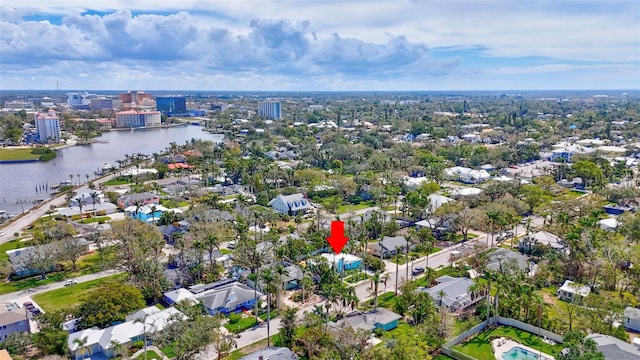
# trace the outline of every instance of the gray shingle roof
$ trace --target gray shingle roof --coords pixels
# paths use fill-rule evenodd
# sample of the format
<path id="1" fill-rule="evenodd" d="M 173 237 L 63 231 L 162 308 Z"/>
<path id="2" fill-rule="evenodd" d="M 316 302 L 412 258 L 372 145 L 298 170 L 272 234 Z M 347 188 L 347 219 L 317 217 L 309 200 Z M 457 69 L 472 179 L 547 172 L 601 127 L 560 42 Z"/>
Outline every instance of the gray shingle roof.
<path id="1" fill-rule="evenodd" d="M 587 336 L 586 338 L 594 340 L 597 344 L 597 348 L 605 355 L 605 359 L 626 360 L 640 360 L 640 351 L 635 346 L 611 336 L 594 333 Z"/>
<path id="2" fill-rule="evenodd" d="M 261 355 L 263 360 L 297 360 L 298 358 L 289 348 L 283 347 L 266 347 L 268 348 L 261 349 L 243 357 L 239 360 L 259 360 Z"/>
<path id="3" fill-rule="evenodd" d="M 624 316 L 628 318 L 636 320 L 640 320 L 640 309 L 631 307 L 627 307 L 624 311 Z"/>
<path id="4" fill-rule="evenodd" d="M 511 259 L 515 260 L 519 268 L 523 270 L 527 270 L 529 265 L 529 261 L 528 257 L 519 253 L 505 249 L 501 248 L 489 254 L 489 258 L 488 262 L 486 266 L 488 269 L 496 271 L 500 269 L 500 263 L 504 264 Z"/>
<path id="5" fill-rule="evenodd" d="M 246 285 L 238 283 L 234 283 L 223 287 L 206 291 L 196 296 L 201 303 L 208 308 L 213 310 L 222 307 L 233 309 L 238 305 L 254 298 L 254 290 Z M 258 296 L 262 296 L 262 294 L 258 294 Z"/>
<path id="6" fill-rule="evenodd" d="M 407 244 L 406 238 L 403 236 L 397 236 L 393 237 L 385 236 L 379 243 L 382 247 L 389 251 L 392 251 L 399 247 L 403 248 L 408 245 Z"/>

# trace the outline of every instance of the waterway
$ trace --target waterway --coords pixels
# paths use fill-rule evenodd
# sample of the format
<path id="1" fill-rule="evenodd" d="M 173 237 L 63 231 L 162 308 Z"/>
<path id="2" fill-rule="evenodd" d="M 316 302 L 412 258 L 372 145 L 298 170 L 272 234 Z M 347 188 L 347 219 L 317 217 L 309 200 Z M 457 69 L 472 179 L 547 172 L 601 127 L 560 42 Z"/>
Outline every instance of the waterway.
<path id="1" fill-rule="evenodd" d="M 107 141 L 88 145 L 73 146 L 58 150 L 56 158 L 48 162 L 39 162 L 4 164 L 0 164 L 0 209 L 5 210 L 7 214 L 16 215 L 34 206 L 34 201 L 48 199 L 50 191 L 36 190 L 43 184 L 53 185 L 69 179 L 73 174 L 73 183 L 78 184 L 77 174 L 80 174 L 80 183 L 87 183 L 86 173 L 89 175 L 89 182 L 95 178 L 94 172 L 99 171 L 103 164 L 108 163 L 117 168 L 116 160 L 123 159 L 125 154 L 143 153 L 148 155 L 161 152 L 168 147 L 170 143 L 183 144 L 193 138 L 219 142 L 223 141 L 223 135 L 209 133 L 202 131 L 200 126 L 186 125 L 185 126 L 157 129 L 137 129 L 133 131 L 114 131 L 106 132 L 96 140 Z"/>

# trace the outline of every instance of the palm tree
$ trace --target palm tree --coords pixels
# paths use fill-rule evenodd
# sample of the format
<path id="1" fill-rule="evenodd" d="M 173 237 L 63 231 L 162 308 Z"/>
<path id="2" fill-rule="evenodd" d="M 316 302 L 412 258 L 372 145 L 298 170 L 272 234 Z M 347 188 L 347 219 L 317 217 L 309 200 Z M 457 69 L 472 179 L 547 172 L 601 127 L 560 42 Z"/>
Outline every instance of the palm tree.
<path id="1" fill-rule="evenodd" d="M 288 273 L 286 269 L 282 264 L 278 264 L 275 269 L 276 275 L 277 273 L 276 292 L 277 310 L 280 310 L 281 306 L 281 294 L 283 290 L 284 292 L 284 283 L 285 277 Z"/>
<path id="2" fill-rule="evenodd" d="M 258 306 L 257 293 L 258 281 L 259 277 L 257 273 L 256 272 L 252 272 L 247 276 L 248 280 L 249 280 L 253 282 L 254 294 L 254 302 L 255 306 L 254 313 L 255 317 L 258 318 Z"/>
<path id="3" fill-rule="evenodd" d="M 143 207 L 142 202 L 136 199 L 137 200 L 134 200 L 132 204 L 135 206 L 135 218 L 139 220 L 140 220 L 140 212 L 142 205 Z"/>
<path id="4" fill-rule="evenodd" d="M 399 295 L 398 294 L 398 286 L 399 266 L 399 258 L 400 251 L 402 247 L 401 246 L 397 246 L 395 250 L 396 250 L 395 254 L 396 258 L 396 271 L 395 280 L 396 278 L 395 285 L 395 296 Z"/>
<path id="5" fill-rule="evenodd" d="M 77 345 L 79 347 L 77 351 L 81 354 L 83 360 L 87 354 L 92 355 L 92 351 L 90 346 L 87 346 L 88 338 L 86 337 L 82 337 L 84 338 L 77 338 L 73 340 L 73 343 Z"/>
<path id="6" fill-rule="evenodd" d="M 381 274 L 380 271 L 376 271 L 371 279 L 371 287 L 367 290 L 372 291 L 373 291 L 374 295 L 374 309 L 378 307 L 378 291 L 379 283 L 384 283 L 386 287 L 386 285 L 388 277 L 386 274 Z"/>
<path id="7" fill-rule="evenodd" d="M 155 224 L 155 213 L 157 209 L 157 208 L 156 204 L 152 204 L 150 207 L 152 218 L 152 223 Z"/>
<path id="8" fill-rule="evenodd" d="M 70 174 L 69 176 L 71 185 L 73 185 L 73 174 Z"/>
<path id="9" fill-rule="evenodd" d="M 78 172 L 77 176 L 78 186 L 80 185 L 80 175 Z"/>
<path id="10" fill-rule="evenodd" d="M 284 335 L 284 339 L 280 339 L 286 346 L 290 347 L 293 342 L 293 338 L 296 326 L 297 318 L 296 320 L 297 314 L 297 309 L 288 307 L 282 312 L 281 329 L 281 336 Z"/>
<path id="11" fill-rule="evenodd" d="M 90 176 L 89 174 L 85 174 L 86 180 L 88 183 Z"/>
<path id="12" fill-rule="evenodd" d="M 270 346 L 270 330 L 271 300 L 271 295 L 273 288 L 275 279 L 272 272 L 272 268 L 267 267 L 263 271 L 261 275 L 267 299 L 267 346 Z"/>
<path id="13" fill-rule="evenodd" d="M 146 325 L 146 321 L 148 314 L 141 318 L 136 318 L 134 321 L 134 323 L 142 323 L 143 325 L 143 338 L 144 346 L 145 360 L 147 360 L 147 338 Z"/>
<path id="14" fill-rule="evenodd" d="M 93 210 L 93 214 L 95 220 L 96 217 L 96 212 L 95 207 L 96 209 L 96 203 L 99 197 L 98 193 L 94 191 L 90 193 L 90 197 L 92 200 Z"/>
<path id="15" fill-rule="evenodd" d="M 80 216 L 80 219 L 84 218 L 83 217 L 83 208 L 86 203 L 85 199 L 83 197 L 79 196 L 74 199 L 78 204 Z"/>

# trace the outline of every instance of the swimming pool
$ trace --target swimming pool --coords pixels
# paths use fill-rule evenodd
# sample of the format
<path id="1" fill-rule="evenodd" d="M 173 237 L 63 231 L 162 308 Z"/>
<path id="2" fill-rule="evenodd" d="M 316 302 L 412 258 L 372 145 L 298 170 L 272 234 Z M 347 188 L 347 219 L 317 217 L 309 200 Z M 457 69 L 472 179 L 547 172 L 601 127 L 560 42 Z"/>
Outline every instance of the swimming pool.
<path id="1" fill-rule="evenodd" d="M 539 354 L 529 351 L 520 347 L 514 347 L 509 350 L 502 355 L 502 360 L 540 360 Z"/>

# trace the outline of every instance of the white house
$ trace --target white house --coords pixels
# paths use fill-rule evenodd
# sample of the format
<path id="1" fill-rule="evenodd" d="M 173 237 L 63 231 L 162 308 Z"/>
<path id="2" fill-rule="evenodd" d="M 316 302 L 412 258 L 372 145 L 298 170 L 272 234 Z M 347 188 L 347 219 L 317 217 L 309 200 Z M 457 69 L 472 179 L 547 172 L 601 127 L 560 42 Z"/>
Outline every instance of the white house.
<path id="1" fill-rule="evenodd" d="M 453 180 L 458 181 L 465 183 L 479 183 L 483 182 L 487 180 L 491 177 L 489 173 L 485 170 L 476 170 L 469 168 L 457 166 L 455 167 L 447 168 L 443 171 L 447 177 Z"/>
<path id="2" fill-rule="evenodd" d="M 362 260 L 360 257 L 350 254 L 346 254 L 344 253 L 336 254 L 325 253 L 320 255 L 327 260 L 329 264 L 333 264 L 339 272 L 342 269 L 346 270 L 357 269 L 362 266 Z"/>
<path id="3" fill-rule="evenodd" d="M 640 332 L 640 309 L 631 307 L 627 307 L 624 311 L 624 318 L 625 316 L 624 324 L 625 328 L 633 331 Z"/>
<path id="4" fill-rule="evenodd" d="M 276 211 L 282 214 L 295 215 L 307 212 L 315 208 L 313 206 L 310 202 L 302 193 L 296 193 L 298 194 L 286 195 L 279 195 L 268 203 Z"/>
<path id="5" fill-rule="evenodd" d="M 615 231 L 617 228 L 619 224 L 618 220 L 614 218 L 606 218 L 598 221 L 598 223 L 599 227 L 603 230 L 610 231 Z"/>
<path id="6" fill-rule="evenodd" d="M 572 302 L 578 302 L 580 301 L 589 294 L 591 290 L 589 286 L 579 284 L 569 280 L 565 280 L 563 284 L 557 291 L 557 296 L 561 299 L 565 301 Z"/>
<path id="7" fill-rule="evenodd" d="M 103 329 L 99 329 L 95 327 L 70 334 L 67 341 L 68 347 L 73 359 L 75 360 L 85 358 L 87 353 L 93 356 L 100 354 L 107 358 L 114 357 L 114 345 L 117 343 L 124 344 L 144 339 L 144 333 L 152 334 L 163 330 L 170 322 L 172 317 L 182 313 L 175 308 L 171 307 L 163 310 L 156 311 L 151 309 L 147 311 L 141 322 L 137 322 L 136 319 L 129 321 Z M 86 343 L 81 347 L 75 340 L 77 339 Z M 90 350 L 85 353 L 80 350 L 84 348 Z"/>

